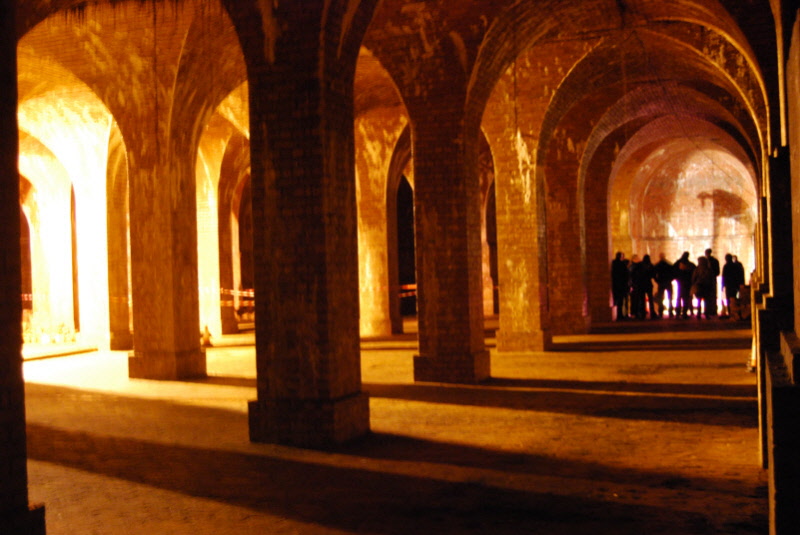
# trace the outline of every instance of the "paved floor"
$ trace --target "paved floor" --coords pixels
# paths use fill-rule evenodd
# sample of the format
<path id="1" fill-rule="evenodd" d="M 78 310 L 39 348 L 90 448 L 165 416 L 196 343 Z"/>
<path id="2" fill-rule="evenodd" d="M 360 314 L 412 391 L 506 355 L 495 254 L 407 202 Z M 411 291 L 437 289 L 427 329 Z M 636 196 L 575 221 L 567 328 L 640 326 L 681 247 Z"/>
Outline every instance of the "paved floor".
<path id="1" fill-rule="evenodd" d="M 363 380 L 370 397 L 372 435 L 329 453 L 248 442 L 246 402 L 256 397 L 253 334 L 224 338 L 208 351 L 210 379 L 200 382 L 162 382 L 127 379 L 125 352 L 95 352 L 26 362 L 30 500 L 46 504 L 48 535 L 133 534 L 480 534 L 746 534 L 767 532 L 766 474 L 758 465 L 755 375 L 747 372 L 749 331 L 718 322 L 725 330 L 708 330 L 712 323 L 690 320 L 673 333 L 661 323 L 610 325 L 593 335 L 557 338 L 555 352 L 497 354 L 492 346 L 492 381 L 478 387 L 412 383 L 415 337 L 406 335 L 362 343 Z"/>

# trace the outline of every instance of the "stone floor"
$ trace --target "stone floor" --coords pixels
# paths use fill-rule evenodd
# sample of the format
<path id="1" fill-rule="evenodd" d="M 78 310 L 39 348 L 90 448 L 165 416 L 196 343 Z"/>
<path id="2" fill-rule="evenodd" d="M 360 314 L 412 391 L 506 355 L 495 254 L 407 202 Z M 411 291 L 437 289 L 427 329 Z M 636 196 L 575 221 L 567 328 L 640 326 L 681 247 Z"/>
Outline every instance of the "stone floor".
<path id="1" fill-rule="evenodd" d="M 254 534 L 637 534 L 746 534 L 767 532 L 766 473 L 759 468 L 755 375 L 745 370 L 750 355 L 749 331 L 728 323 L 691 320 L 671 327 L 665 322 L 613 324 L 592 335 L 557 338 L 554 352 L 496 354 L 491 336 L 492 379 L 481 387 L 412 383 L 413 334 L 362 342 L 363 385 L 370 394 L 372 436 L 334 451 L 322 452 L 248 442 L 246 402 L 255 398 L 255 365 L 252 333 L 222 338 L 208 352 L 209 379 L 197 382 L 161 382 L 127 379 L 125 352 L 97 352 L 26 361 L 30 501 L 45 503 L 48 535 L 135 534 L 195 535 Z"/>

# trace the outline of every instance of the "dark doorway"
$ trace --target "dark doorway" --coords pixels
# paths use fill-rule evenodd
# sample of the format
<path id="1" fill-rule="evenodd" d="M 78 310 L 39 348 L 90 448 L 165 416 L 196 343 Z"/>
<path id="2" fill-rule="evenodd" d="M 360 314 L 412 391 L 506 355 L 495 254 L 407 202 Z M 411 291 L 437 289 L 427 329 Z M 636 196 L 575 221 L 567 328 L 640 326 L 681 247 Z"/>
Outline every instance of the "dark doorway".
<path id="1" fill-rule="evenodd" d="M 489 251 L 490 274 L 492 282 L 493 310 L 494 314 L 499 314 L 498 268 L 497 242 L 496 205 L 494 181 L 490 187 L 486 207 L 486 229 L 487 243 Z"/>
<path id="2" fill-rule="evenodd" d="M 397 191 L 397 233 L 398 255 L 398 274 L 400 289 L 400 311 L 402 316 L 415 316 L 417 311 L 415 264 L 414 215 L 414 196 L 413 191 L 405 176 L 402 176 Z"/>

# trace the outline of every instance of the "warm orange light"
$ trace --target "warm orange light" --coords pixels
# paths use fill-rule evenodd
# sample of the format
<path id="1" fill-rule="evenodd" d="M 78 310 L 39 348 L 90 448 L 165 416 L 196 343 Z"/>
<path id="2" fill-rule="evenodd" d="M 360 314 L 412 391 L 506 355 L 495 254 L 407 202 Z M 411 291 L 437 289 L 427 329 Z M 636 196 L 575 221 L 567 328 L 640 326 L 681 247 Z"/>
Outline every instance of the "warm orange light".
<path id="1" fill-rule="evenodd" d="M 31 185 L 31 193 L 21 202 L 30 222 L 31 243 L 32 307 L 25 338 L 33 342 L 54 342 L 77 338 L 86 343 L 107 347 L 109 341 L 106 184 L 109 136 L 112 120 L 110 113 L 90 88 L 55 64 L 44 61 L 27 49 L 24 39 L 19 48 L 19 68 L 21 81 L 37 83 L 44 88 L 31 96 L 22 92 L 18 110 L 20 133 L 19 171 Z"/>

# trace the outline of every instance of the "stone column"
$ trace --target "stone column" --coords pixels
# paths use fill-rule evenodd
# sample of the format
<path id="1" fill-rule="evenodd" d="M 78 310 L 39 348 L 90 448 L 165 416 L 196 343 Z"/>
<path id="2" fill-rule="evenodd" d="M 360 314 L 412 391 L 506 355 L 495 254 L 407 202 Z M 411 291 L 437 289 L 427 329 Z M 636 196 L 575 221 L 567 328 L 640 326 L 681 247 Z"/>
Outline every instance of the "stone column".
<path id="1" fill-rule="evenodd" d="M 195 204 L 195 176 L 188 169 L 181 171 L 163 161 L 158 162 L 147 150 L 131 155 L 130 197 L 132 290 L 133 294 L 134 350 L 129 360 L 129 375 L 133 378 L 172 380 L 202 376 L 206 375 L 205 358 L 200 343 Z M 173 173 L 166 171 L 171 166 Z"/>
<path id="2" fill-rule="evenodd" d="M 606 140 L 604 144 L 607 149 L 595 151 L 592 163 L 588 166 L 583 184 L 583 206 L 585 235 L 586 265 L 586 276 L 589 314 L 592 324 L 612 321 L 612 312 L 610 294 L 610 260 L 614 252 L 609 251 L 609 231 L 610 223 L 608 213 L 608 182 L 616 153 L 612 148 L 617 139 L 612 136 L 610 140 Z M 652 263 L 658 262 L 658 251 L 653 251 Z M 619 139 L 620 146 L 624 145 L 624 139 Z"/>
<path id="3" fill-rule="evenodd" d="M 759 302 L 753 304 L 755 320 L 754 326 L 759 353 L 763 359 L 767 351 L 778 351 L 780 346 L 780 332 L 794 330 L 793 258 L 791 188 L 791 174 L 788 148 L 781 148 L 777 154 L 769 159 L 768 194 L 760 212 L 760 226 L 767 231 L 764 247 L 763 255 L 768 257 L 768 271 L 762 271 L 761 280 L 767 283 L 756 290 Z"/>
<path id="4" fill-rule="evenodd" d="M 112 131 L 109 149 L 108 170 L 108 197 L 107 214 L 108 236 L 108 265 L 110 350 L 129 350 L 133 348 L 133 338 L 130 327 L 129 272 L 128 239 L 128 198 L 127 161 L 123 143 L 119 129 L 115 127 Z"/>
<path id="5" fill-rule="evenodd" d="M 414 376 L 416 381 L 459 383 L 476 383 L 490 377 L 490 362 L 484 339 L 481 225 L 481 192 L 477 166 L 477 132 L 467 138 L 463 131 L 463 95 L 444 94 L 428 98 L 424 105 L 416 104 L 411 114 L 415 185 L 415 222 L 419 336 L 419 355 L 414 358 Z"/>
<path id="6" fill-rule="evenodd" d="M 196 118 L 204 112 L 205 98 L 211 100 L 209 79 L 193 76 L 183 61 L 184 33 L 169 30 L 170 26 L 154 24 L 142 28 L 138 41 L 122 47 L 131 56 L 135 44 L 150 53 L 153 43 L 158 43 L 157 53 L 136 58 L 147 66 L 133 69 L 137 77 L 131 87 L 124 86 L 130 102 L 145 102 L 143 106 L 122 106 L 118 101 L 113 104 L 121 110 L 116 115 L 127 144 L 129 169 L 130 238 L 134 350 L 129 359 L 129 376 L 135 378 L 172 380 L 206 376 L 205 354 L 200 345 L 199 293 L 197 258 L 196 173 L 195 168 L 201 128 Z M 152 20 L 165 16 L 184 17 L 177 25 L 188 28 L 193 13 L 189 10 L 166 14 L 163 6 L 158 3 L 146 6 L 126 5 L 118 9 L 130 9 L 134 17 L 141 9 L 154 10 Z M 122 66 L 133 60 L 122 57 Z"/>
<path id="7" fill-rule="evenodd" d="M 236 299 L 234 293 L 238 289 L 234 282 L 234 263 L 232 228 L 231 222 L 232 218 L 232 199 L 236 184 L 235 177 L 222 175 L 220 179 L 218 206 L 218 236 L 219 258 L 220 288 L 221 288 L 220 299 L 221 305 L 220 309 L 222 334 L 231 334 L 239 332 L 238 322 L 235 313 L 235 305 Z"/>
<path id="8" fill-rule="evenodd" d="M 513 79 L 508 72 L 498 83 L 487 106 L 482 125 L 491 146 L 495 162 L 498 256 L 498 266 L 500 301 L 499 328 L 497 335 L 497 351 L 544 351 L 553 343 L 548 324 L 547 302 L 546 243 L 544 233 L 544 201 L 543 182 L 536 180 L 534 156 L 537 144 L 535 116 L 531 113 L 535 107 L 525 99 L 521 102 L 515 98 L 515 89 L 519 86 L 525 95 L 539 93 L 531 89 L 527 74 Z M 522 69 L 526 74 L 531 69 Z"/>
<path id="9" fill-rule="evenodd" d="M 396 225 L 396 217 L 389 221 L 387 195 L 397 195 L 394 191 L 387 191 L 387 183 L 392 155 L 397 142 L 407 123 L 406 119 L 394 108 L 381 108 L 364 114 L 356 120 L 356 163 L 359 241 L 360 328 L 361 336 L 379 336 L 390 335 L 393 330 L 391 314 L 391 285 L 389 263 L 389 225 Z"/>
<path id="10" fill-rule="evenodd" d="M 358 277 L 353 118 L 353 77 L 360 39 L 351 40 L 347 31 L 332 38 L 326 34 L 347 16 L 349 30 L 358 33 L 365 29 L 370 16 L 358 7 L 353 13 L 342 12 L 342 5 L 317 2 L 290 3 L 266 10 L 231 0 L 229 10 L 238 25 L 250 73 L 251 152 L 256 320 L 257 400 L 249 403 L 250 440 L 321 448 L 361 436 L 370 430 L 368 396 L 361 391 Z M 263 26 L 280 29 L 267 47 L 258 44 Z"/>
<path id="11" fill-rule="evenodd" d="M 236 295 L 241 277 L 238 238 L 238 225 L 233 225 L 233 219 L 238 213 L 243 189 L 249 188 L 250 149 L 248 140 L 242 133 L 234 132 L 231 137 L 221 166 L 218 190 L 218 210 L 217 217 L 219 257 L 221 317 L 222 334 L 231 334 L 240 332 L 236 313 L 236 309 L 242 298 Z"/>
<path id="12" fill-rule="evenodd" d="M 552 137 L 539 162 L 544 170 L 543 175 L 546 181 L 546 205 L 547 267 L 549 276 L 547 281 L 550 322 L 554 334 L 578 334 L 588 332 L 589 326 L 585 253 L 583 237 L 585 229 L 581 225 L 578 194 L 579 153 L 567 147 L 572 142 L 566 130 L 559 130 L 557 135 Z"/>
<path id="13" fill-rule="evenodd" d="M 22 315 L 20 257 L 20 212 L 18 158 L 17 92 L 15 2 L 0 2 L 0 217 L 3 223 L 0 227 L 0 305 L 0 423 L 0 505 L 0 533 L 7 535 L 36 535 L 45 533 L 44 506 L 29 506 L 28 493 L 25 411 L 21 350 L 22 344 L 21 321 Z"/>

